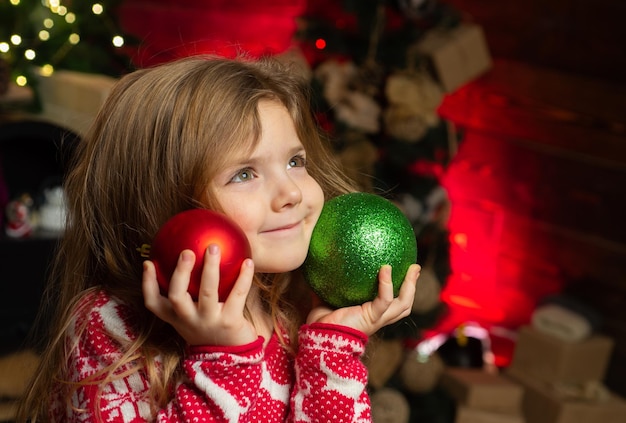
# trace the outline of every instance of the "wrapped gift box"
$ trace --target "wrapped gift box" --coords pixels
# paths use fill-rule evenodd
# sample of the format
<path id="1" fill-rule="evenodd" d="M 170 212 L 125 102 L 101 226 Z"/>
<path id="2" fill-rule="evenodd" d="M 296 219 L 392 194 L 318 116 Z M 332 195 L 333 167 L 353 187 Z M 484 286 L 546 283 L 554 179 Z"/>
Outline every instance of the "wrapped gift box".
<path id="1" fill-rule="evenodd" d="M 510 376 L 523 385 L 525 390 L 522 408 L 525 420 L 530 423 L 626 423 L 626 400 L 608 391 L 596 398 L 574 398 L 563 394 L 556 384 L 529 377 L 525 373 L 511 368 Z"/>
<path id="2" fill-rule="evenodd" d="M 435 75 L 446 92 L 451 92 L 485 72 L 491 68 L 492 62 L 482 27 L 471 23 L 464 23 L 452 29 L 434 29 L 427 33 L 419 42 L 416 47 L 417 52 L 428 59 Z"/>
<path id="3" fill-rule="evenodd" d="M 460 406 L 456 411 L 455 423 L 525 423 L 524 417 L 520 414 L 510 414 L 469 408 Z"/>
<path id="4" fill-rule="evenodd" d="M 440 379 L 440 386 L 453 397 L 459 406 L 478 410 L 491 411 L 498 413 L 519 414 L 523 397 L 523 387 L 508 378 L 498 374 L 492 374 L 480 369 L 462 368 L 447 368 Z"/>
<path id="5" fill-rule="evenodd" d="M 613 348 L 614 343 L 612 339 L 603 335 L 595 334 L 584 340 L 576 342 L 569 342 L 539 331 L 530 326 L 520 328 L 517 342 L 509 370 L 548 382 L 562 382 L 577 383 L 603 380 Z"/>

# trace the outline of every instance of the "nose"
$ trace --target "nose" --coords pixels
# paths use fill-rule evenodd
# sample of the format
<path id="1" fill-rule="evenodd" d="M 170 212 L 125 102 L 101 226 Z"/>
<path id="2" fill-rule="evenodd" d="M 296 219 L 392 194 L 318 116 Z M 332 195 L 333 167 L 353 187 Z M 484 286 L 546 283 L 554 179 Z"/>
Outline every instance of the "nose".
<path id="1" fill-rule="evenodd" d="M 299 204 L 302 200 L 303 193 L 298 183 L 291 178 L 288 174 L 285 174 L 277 180 L 275 184 L 275 191 L 272 200 L 272 207 L 277 211 Z"/>

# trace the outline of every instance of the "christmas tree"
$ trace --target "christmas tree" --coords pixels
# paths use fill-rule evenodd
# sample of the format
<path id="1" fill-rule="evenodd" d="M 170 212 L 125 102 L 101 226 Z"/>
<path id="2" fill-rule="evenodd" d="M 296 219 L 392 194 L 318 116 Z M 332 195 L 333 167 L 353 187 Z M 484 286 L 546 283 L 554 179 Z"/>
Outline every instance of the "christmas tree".
<path id="1" fill-rule="evenodd" d="M 128 55 L 132 50 L 133 39 L 123 35 L 117 25 L 116 8 L 121 0 L 109 0 L 97 2 L 64 2 L 49 0 L 9 0 L 0 2 L 0 59 L 3 63 L 4 71 L 4 83 L 0 85 L 6 87 L 8 81 L 18 85 L 36 88 L 35 72 L 45 76 L 52 74 L 57 69 L 68 69 L 76 71 L 118 76 L 132 68 Z"/>
<path id="2" fill-rule="evenodd" d="M 451 273 L 447 222 L 450 209 L 449 199 L 441 181 L 462 137 L 451 123 L 441 118 L 436 112 L 446 94 L 458 86 L 459 81 L 452 81 L 435 59 L 445 45 L 455 39 L 448 34 L 468 34 L 476 32 L 463 26 L 461 14 L 444 3 L 433 0 L 310 1 L 302 20 L 300 34 L 301 48 L 312 67 L 315 108 L 319 120 L 325 128 L 344 167 L 359 184 L 362 190 L 376 193 L 395 201 L 412 223 L 418 246 L 418 262 L 423 266 L 411 316 L 381 331 L 376 342 L 372 343 L 367 361 L 369 369 L 374 421 L 415 422 L 449 422 L 454 420 L 454 403 L 437 384 L 445 366 L 483 367 L 483 346 L 480 340 L 465 335 L 461 327 L 455 336 L 446 334 L 428 339 L 425 334 L 447 310 L 439 294 Z M 479 51 L 477 71 L 488 62 Z M 471 80 L 473 71 L 470 65 L 464 80 Z"/>
<path id="3" fill-rule="evenodd" d="M 420 40 L 433 29 L 453 27 L 460 22 L 460 14 L 445 5 L 434 1 L 421 1 L 418 6 L 410 6 L 416 2 L 366 0 L 335 2 L 311 2 L 303 20 L 300 36 L 302 48 L 313 68 L 313 83 L 317 116 L 330 135 L 337 153 L 347 170 L 365 191 L 376 192 L 394 200 L 405 212 L 413 224 L 418 241 L 420 264 L 442 284 L 450 273 L 446 226 L 448 205 L 446 191 L 440 184 L 440 180 L 461 139 L 452 125 L 439 117 L 437 111 L 445 93 L 429 68 L 429 60 L 416 49 Z M 402 324 L 397 327 L 408 329 L 417 337 L 416 329 L 427 327 L 440 311 L 421 303 L 411 325 Z M 422 311 L 433 311 L 433 315 L 426 316 Z"/>

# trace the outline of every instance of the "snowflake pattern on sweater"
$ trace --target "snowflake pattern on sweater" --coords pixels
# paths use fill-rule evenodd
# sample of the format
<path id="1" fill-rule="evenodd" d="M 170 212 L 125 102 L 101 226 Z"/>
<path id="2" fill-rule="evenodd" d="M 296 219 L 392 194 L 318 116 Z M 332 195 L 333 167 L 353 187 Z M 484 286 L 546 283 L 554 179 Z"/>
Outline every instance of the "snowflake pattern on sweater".
<path id="1" fill-rule="evenodd" d="M 367 340 L 366 334 L 343 326 L 323 324 L 304 325 L 299 332 L 299 350 L 295 359 L 290 357 L 274 335 L 265 347 L 263 337 L 247 345 L 233 347 L 205 346 L 190 347 L 182 362 L 185 378 L 179 381 L 167 406 L 154 416 L 146 396 L 149 386 L 144 373 L 135 371 L 99 387 L 92 384 L 81 385 L 74 393 L 69 404 L 58 396 L 54 396 L 51 407 L 51 420 L 57 422 L 117 422 L 130 423 L 154 421 L 163 422 L 289 422 L 297 423 L 336 422 L 371 422 L 370 401 L 366 390 L 367 371 L 361 359 Z M 71 381 L 80 382 L 120 359 L 123 354 L 123 346 L 134 339 L 129 322 L 131 314 L 129 308 L 101 291 L 95 294 L 94 308 L 78 312 L 67 334 L 67 341 L 71 348 Z M 88 328 L 79 335 L 77 329 L 85 321 Z M 119 370 L 122 374 L 127 368 L 122 366 Z"/>

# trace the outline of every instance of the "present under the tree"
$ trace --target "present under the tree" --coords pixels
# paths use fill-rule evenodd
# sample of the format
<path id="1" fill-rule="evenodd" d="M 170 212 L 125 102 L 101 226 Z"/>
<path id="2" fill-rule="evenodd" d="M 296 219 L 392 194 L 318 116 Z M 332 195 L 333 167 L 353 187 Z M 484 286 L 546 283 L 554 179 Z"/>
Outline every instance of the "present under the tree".
<path id="1" fill-rule="evenodd" d="M 523 413 L 527 422 L 532 423 L 624 423 L 626 419 L 626 400 L 610 391 L 599 382 L 573 383 L 562 383 L 546 382 L 534 377 L 518 369 L 512 369 L 508 374 L 525 387 L 525 391 L 523 403 Z"/>
<path id="2" fill-rule="evenodd" d="M 458 406 L 474 410 L 480 410 L 497 415 L 511 415 L 516 416 L 520 414 L 524 388 L 503 375 L 496 373 L 490 373 L 482 369 L 474 368 L 449 367 L 444 372 L 440 381 L 441 386 L 456 402 Z M 510 421 L 518 421 L 513 417 Z M 466 414 L 473 414 L 468 411 Z"/>
<path id="3" fill-rule="evenodd" d="M 522 414 L 511 414 L 475 409 L 463 406 L 459 406 L 456 410 L 454 423 L 525 423 L 526 421 Z M 527 423 L 535 423 L 530 421 Z"/>
<path id="4" fill-rule="evenodd" d="M 38 76 L 38 87 L 42 108 L 42 117 L 64 128 L 72 130 L 78 135 L 84 135 L 107 97 L 116 79 L 105 75 L 91 74 L 66 70 L 59 70 L 48 76 Z"/>
<path id="5" fill-rule="evenodd" d="M 446 92 L 452 92 L 485 72 L 491 68 L 492 61 L 482 27 L 472 23 L 463 23 L 458 26 L 450 29 L 437 28 L 430 31 L 417 44 L 416 49 L 419 54 L 426 57 L 436 78 Z"/>
<path id="6" fill-rule="evenodd" d="M 576 342 L 569 342 L 549 334 L 540 331 L 531 326 L 523 326 L 519 331 L 516 345 L 511 364 L 508 370 L 547 382 L 584 383 L 591 381 L 600 381 L 604 379 L 606 370 L 612 353 L 614 343 L 611 338 L 600 334 L 594 334 L 586 339 Z"/>

